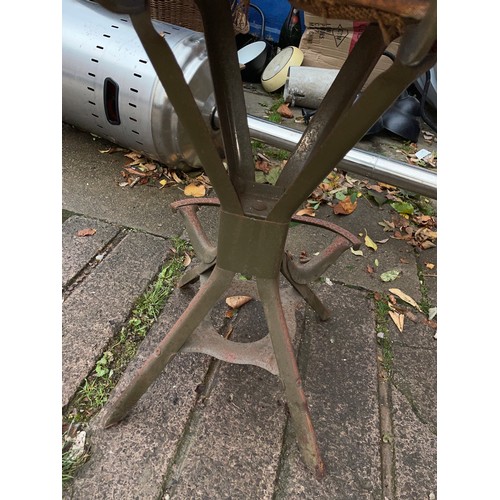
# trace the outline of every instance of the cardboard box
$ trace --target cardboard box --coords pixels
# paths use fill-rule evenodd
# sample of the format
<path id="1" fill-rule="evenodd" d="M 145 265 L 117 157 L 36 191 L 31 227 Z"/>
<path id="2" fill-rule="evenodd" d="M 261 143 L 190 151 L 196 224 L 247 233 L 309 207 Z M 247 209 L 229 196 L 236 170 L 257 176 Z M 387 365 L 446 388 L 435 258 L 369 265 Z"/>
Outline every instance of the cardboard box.
<path id="1" fill-rule="evenodd" d="M 349 20 L 328 19 L 317 16 L 308 16 L 310 26 L 323 26 L 314 28 L 308 27 L 303 33 L 299 47 L 304 53 L 303 66 L 307 66 L 323 68 L 340 69 L 368 24 L 368 23 Z M 382 56 L 366 82 L 365 87 L 393 63 L 388 56 Z M 399 40 L 395 40 L 386 49 L 396 56 L 399 46 Z"/>
<path id="2" fill-rule="evenodd" d="M 319 29 L 333 29 L 337 28 L 338 24 L 343 24 L 347 25 L 354 23 L 352 21 L 348 21 L 336 19 L 332 19 L 320 16 L 315 15 L 305 12 L 304 13 L 304 23 L 306 28 Z M 366 22 L 356 23 L 366 25 Z"/>

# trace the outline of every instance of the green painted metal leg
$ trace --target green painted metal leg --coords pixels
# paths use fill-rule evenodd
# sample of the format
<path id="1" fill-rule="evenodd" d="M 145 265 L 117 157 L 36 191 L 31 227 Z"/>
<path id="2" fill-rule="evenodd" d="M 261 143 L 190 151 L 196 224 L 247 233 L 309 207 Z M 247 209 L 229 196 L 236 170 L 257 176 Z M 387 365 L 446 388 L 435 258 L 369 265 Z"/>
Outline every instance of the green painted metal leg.
<path id="1" fill-rule="evenodd" d="M 260 300 L 263 306 L 279 371 L 279 375 L 284 387 L 289 410 L 295 430 L 302 457 L 306 466 L 313 471 L 318 479 L 322 478 L 326 470 L 322 459 L 303 388 L 301 379 L 281 304 L 279 292 L 279 278 L 256 278 Z"/>
<path id="2" fill-rule="evenodd" d="M 326 307 L 308 285 L 298 283 L 293 279 L 288 270 L 286 263 L 286 254 L 282 265 L 281 272 L 298 293 L 300 294 L 307 303 L 318 315 L 321 321 L 326 321 L 332 317 L 332 311 Z"/>

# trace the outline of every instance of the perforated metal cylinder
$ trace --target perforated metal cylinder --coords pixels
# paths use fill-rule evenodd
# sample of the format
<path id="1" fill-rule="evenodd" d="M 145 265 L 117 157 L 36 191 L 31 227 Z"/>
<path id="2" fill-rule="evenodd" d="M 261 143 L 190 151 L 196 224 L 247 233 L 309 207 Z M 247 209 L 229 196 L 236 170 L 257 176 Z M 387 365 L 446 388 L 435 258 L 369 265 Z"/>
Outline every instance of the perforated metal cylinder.
<path id="1" fill-rule="evenodd" d="M 62 105 L 63 121 L 118 144 L 143 153 L 149 157 L 170 165 L 198 166 L 199 162 L 190 140 L 183 128 L 145 52 L 128 16 L 110 12 L 94 2 L 86 0 L 63 0 Z M 213 90 L 203 34 L 159 21 L 152 20 L 154 26 L 171 48 L 207 124 L 210 128 L 211 113 L 215 105 Z M 216 144 L 221 145 L 219 134 L 214 131 L 213 139 Z"/>

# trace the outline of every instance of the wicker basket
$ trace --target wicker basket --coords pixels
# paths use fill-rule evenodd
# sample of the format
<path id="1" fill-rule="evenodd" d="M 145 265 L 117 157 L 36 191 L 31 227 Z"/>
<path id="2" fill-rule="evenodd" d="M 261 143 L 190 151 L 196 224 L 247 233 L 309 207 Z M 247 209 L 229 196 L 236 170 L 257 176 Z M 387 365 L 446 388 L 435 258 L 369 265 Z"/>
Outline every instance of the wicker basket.
<path id="1" fill-rule="evenodd" d="M 197 6 L 193 0 L 149 0 L 151 16 L 154 19 L 172 24 L 203 33 L 203 25 L 201 15 Z"/>

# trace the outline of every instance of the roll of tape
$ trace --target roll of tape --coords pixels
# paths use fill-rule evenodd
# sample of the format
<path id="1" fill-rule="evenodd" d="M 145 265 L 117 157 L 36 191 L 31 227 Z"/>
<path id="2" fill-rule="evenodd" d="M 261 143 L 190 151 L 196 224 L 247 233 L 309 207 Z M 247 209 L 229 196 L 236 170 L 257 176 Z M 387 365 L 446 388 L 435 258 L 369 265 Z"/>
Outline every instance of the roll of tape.
<path id="1" fill-rule="evenodd" d="M 289 46 L 281 50 L 269 63 L 264 70 L 261 77 L 261 83 L 264 89 L 268 92 L 273 92 L 284 86 L 286 81 L 289 67 L 294 66 L 299 66 L 303 63 L 304 56 L 303 52 L 298 48 L 293 46 Z"/>

